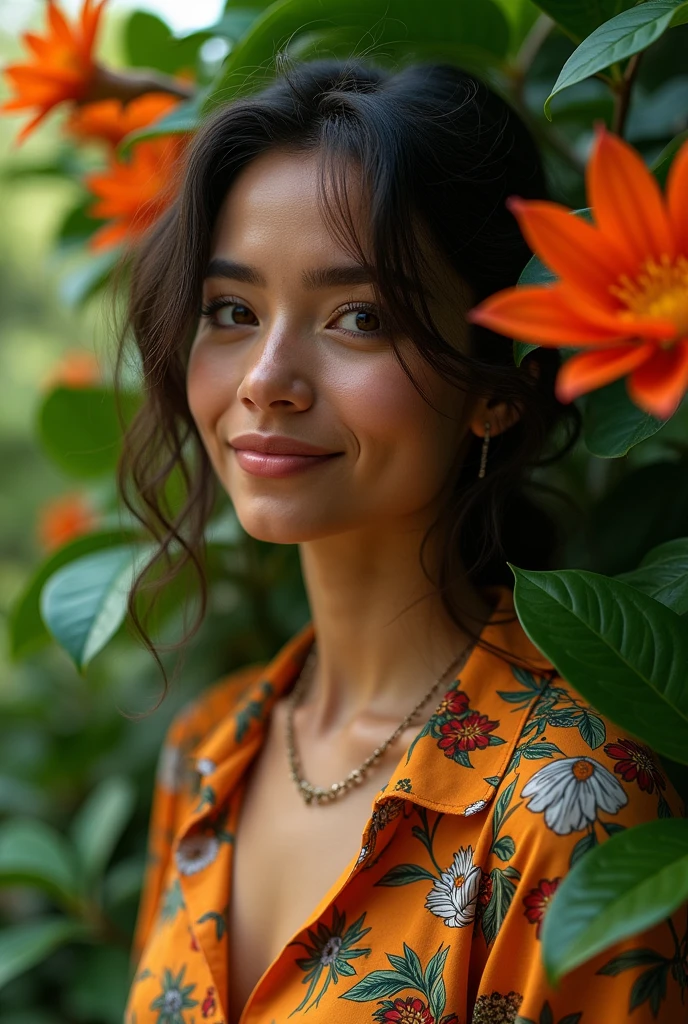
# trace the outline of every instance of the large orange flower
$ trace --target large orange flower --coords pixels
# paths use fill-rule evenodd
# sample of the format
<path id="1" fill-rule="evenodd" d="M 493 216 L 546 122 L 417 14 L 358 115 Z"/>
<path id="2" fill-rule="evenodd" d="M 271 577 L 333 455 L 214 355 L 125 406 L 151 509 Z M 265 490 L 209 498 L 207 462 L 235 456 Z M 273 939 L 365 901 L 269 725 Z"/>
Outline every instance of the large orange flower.
<path id="1" fill-rule="evenodd" d="M 180 102 L 180 98 L 163 92 L 150 92 L 135 98 L 126 103 L 114 98 L 105 99 L 75 107 L 65 125 L 65 129 L 71 134 L 80 139 L 101 139 L 116 147 L 125 136 L 154 122 L 168 113 Z"/>
<path id="2" fill-rule="evenodd" d="M 133 241 L 146 231 L 174 199 L 189 135 L 172 135 L 141 141 L 133 147 L 128 160 L 112 157 L 107 170 L 89 175 L 86 179 L 87 186 L 99 200 L 88 211 L 95 217 L 104 218 L 112 222 L 100 228 L 91 238 L 91 247 L 96 250 L 103 250 L 124 241 Z"/>
<path id="3" fill-rule="evenodd" d="M 511 197 L 507 201 L 530 247 L 559 279 L 552 285 L 514 287 L 498 292 L 468 312 L 468 319 L 505 335 L 544 346 L 586 349 L 568 359 L 559 372 L 556 385 L 557 397 L 564 403 L 627 375 L 628 396 L 643 410 L 665 420 L 674 413 L 688 387 L 688 142 L 684 143 L 671 164 L 664 198 L 656 180 L 632 147 L 599 124 L 586 174 L 587 194 L 595 224 L 590 224 L 557 203 Z"/>
<path id="4" fill-rule="evenodd" d="M 40 511 L 37 526 L 38 541 L 45 552 L 51 552 L 72 540 L 93 531 L 98 524 L 99 518 L 86 495 L 80 492 L 72 492 L 53 499 L 44 504 Z"/>
<path id="5" fill-rule="evenodd" d="M 88 94 L 95 72 L 95 63 L 92 56 L 99 22 L 106 0 L 85 0 L 80 16 L 74 24 L 70 24 L 54 0 L 47 0 L 48 30 L 44 37 L 27 31 L 22 38 L 30 50 L 32 59 L 28 63 L 10 65 L 4 71 L 16 93 L 15 97 L 6 102 L 0 109 L 4 111 L 38 109 L 36 115 L 19 133 L 18 142 L 26 137 L 54 106 L 62 102 L 83 100 Z"/>

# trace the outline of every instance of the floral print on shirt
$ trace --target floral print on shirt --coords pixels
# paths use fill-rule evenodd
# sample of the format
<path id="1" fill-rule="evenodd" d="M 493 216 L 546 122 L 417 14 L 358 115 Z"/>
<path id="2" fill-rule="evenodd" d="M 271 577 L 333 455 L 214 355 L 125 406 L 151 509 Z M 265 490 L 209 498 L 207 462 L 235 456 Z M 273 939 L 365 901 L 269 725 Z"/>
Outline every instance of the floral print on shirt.
<path id="1" fill-rule="evenodd" d="M 579 857 L 615 832 L 641 822 L 686 813 L 653 753 L 598 714 L 564 681 L 530 643 L 513 614 L 513 598 L 507 587 L 494 587 L 495 613 L 483 636 L 508 652 L 504 657 L 477 647 L 373 800 L 358 852 L 331 892 L 278 955 L 254 988 L 242 1013 L 242 1024 L 271 1024 L 304 1018 L 315 1024 L 618 1024 L 677 1024 L 688 1017 L 688 922 L 685 907 L 669 919 L 584 963 L 552 990 L 540 962 L 542 924 L 558 885 Z M 228 931 L 234 837 L 246 770 L 266 731 L 272 706 L 294 683 L 315 636 L 309 623 L 265 666 L 248 666 L 211 688 L 174 720 L 161 753 L 150 830 L 150 853 L 133 948 L 133 977 L 124 1024 L 228 1024 L 228 967 L 232 954 Z M 288 865 L 280 865 L 280 877 L 288 885 Z M 266 822 L 266 841 L 279 844 Z"/>

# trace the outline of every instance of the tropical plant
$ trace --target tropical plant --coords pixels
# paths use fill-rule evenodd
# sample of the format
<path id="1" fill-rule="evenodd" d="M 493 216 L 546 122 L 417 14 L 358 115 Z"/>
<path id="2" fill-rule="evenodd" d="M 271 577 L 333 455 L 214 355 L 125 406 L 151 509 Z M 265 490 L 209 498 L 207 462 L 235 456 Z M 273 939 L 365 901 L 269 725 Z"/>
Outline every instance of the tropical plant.
<path id="1" fill-rule="evenodd" d="M 580 403 L 584 424 L 583 440 L 565 463 L 542 474 L 577 499 L 583 515 L 560 550 L 558 571 L 534 572 L 513 565 L 516 610 L 529 637 L 588 701 L 661 755 L 679 787 L 688 758 L 688 692 L 682 675 L 688 659 L 688 406 L 683 400 L 688 385 L 688 79 L 685 73 L 688 0 L 436 0 L 429 6 L 410 0 L 228 0 L 219 22 L 180 38 L 158 17 L 136 10 L 124 25 L 126 64 L 115 69 L 98 61 L 96 33 L 107 6 L 87 0 L 74 24 L 49 0 L 47 30 L 25 36 L 30 59 L 6 70 L 13 94 L 4 109 L 32 114 L 19 136 L 24 139 L 55 109 L 63 115 L 63 142 L 52 160 L 23 171 L 67 177 L 82 193 L 57 233 L 55 250 L 70 257 L 62 290 L 76 306 L 100 294 L 128 248 L 171 202 L 187 142 L 205 113 L 269 80 L 284 53 L 298 59 L 359 54 L 389 67 L 424 59 L 452 61 L 483 79 L 517 109 L 540 144 L 555 203 L 509 200 L 533 254 L 517 287 L 483 302 L 470 316 L 513 340 L 516 365 L 535 345 L 561 346 L 565 358 L 557 385 L 560 399 Z M 123 433 L 112 385 L 91 371 L 57 374 L 41 401 L 37 424 L 39 442 L 68 482 L 69 501 L 43 517 L 46 555 L 14 604 L 8 630 L 13 657 L 27 660 L 55 640 L 81 673 L 91 673 L 111 642 L 131 646 L 125 630 L 127 586 L 148 552 L 148 540 L 118 511 L 113 481 Z M 10 906 L 0 940 L 0 986 L 31 968 L 49 973 L 52 953 L 85 942 L 92 949 L 126 949 L 132 916 L 118 917 L 118 901 L 130 899 L 140 881 L 144 810 L 134 832 L 126 830 L 133 803 L 126 776 L 95 785 L 72 820 L 50 824 L 48 813 L 9 818 L 0 827 L 0 886 L 34 889 L 40 914 L 26 923 Z M 688 896 L 688 830 L 685 820 L 665 819 L 617 834 L 586 854 L 557 889 L 543 927 L 543 959 L 552 980 L 602 949 L 666 917 Z M 303 585 L 294 551 L 251 540 L 226 505 L 219 508 L 207 534 L 211 601 L 208 636 L 223 637 L 221 671 L 271 655 L 308 617 Z M 184 580 L 167 592 L 156 625 L 162 638 L 175 636 L 188 590 Z M 70 1007 L 70 1019 L 116 1022 L 122 1007 L 116 995 Z M 139 398 L 135 386 L 121 398 L 125 423 L 136 410 Z M 36 1009 L 29 996 L 21 1011 Z"/>

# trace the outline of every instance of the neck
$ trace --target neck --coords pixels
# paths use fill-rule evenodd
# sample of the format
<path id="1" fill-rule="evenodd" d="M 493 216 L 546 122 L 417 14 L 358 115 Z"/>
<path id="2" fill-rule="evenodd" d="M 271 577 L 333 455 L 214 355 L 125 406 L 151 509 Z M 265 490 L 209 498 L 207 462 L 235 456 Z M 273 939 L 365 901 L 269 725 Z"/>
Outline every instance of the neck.
<path id="1" fill-rule="evenodd" d="M 474 640 L 453 621 L 418 563 L 422 530 L 386 530 L 349 534 L 303 543 L 299 550 L 317 643 L 316 667 L 304 699 L 310 730 L 322 736 L 339 733 L 357 721 L 401 721 L 452 663 Z M 456 593 L 468 627 L 479 634 L 493 610 L 462 572 L 456 583 Z"/>

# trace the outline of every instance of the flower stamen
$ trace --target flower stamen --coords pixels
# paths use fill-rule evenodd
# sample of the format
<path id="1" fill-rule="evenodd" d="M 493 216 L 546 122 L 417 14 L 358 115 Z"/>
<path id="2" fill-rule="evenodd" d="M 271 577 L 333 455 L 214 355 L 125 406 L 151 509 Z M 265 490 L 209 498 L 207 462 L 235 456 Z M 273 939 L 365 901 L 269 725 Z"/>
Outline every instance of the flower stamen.
<path id="1" fill-rule="evenodd" d="M 629 320 L 640 314 L 668 319 L 676 323 L 676 337 L 659 343 L 668 349 L 682 338 L 688 336 L 688 258 L 680 254 L 673 263 L 667 254 L 663 253 L 659 262 L 652 257 L 646 259 L 634 281 L 625 273 L 618 277 L 619 284 L 609 286 L 609 292 L 627 306 Z"/>

